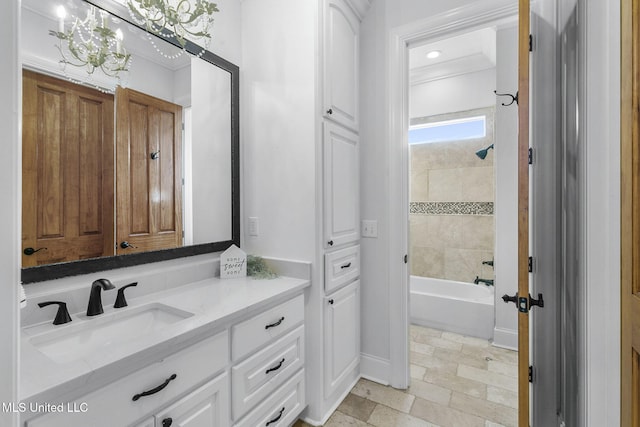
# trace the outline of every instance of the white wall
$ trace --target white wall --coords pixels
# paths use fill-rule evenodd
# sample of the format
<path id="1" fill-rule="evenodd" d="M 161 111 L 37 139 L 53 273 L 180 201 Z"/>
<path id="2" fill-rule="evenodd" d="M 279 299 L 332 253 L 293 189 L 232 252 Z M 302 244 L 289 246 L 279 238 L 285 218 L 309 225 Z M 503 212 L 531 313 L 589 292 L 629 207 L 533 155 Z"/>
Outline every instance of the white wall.
<path id="1" fill-rule="evenodd" d="M 496 87 L 496 68 L 489 69 L 428 82 L 410 86 L 410 118 L 425 117 L 435 115 L 463 111 L 495 105 L 496 98 L 493 92 Z"/>
<path id="2" fill-rule="evenodd" d="M 517 140 L 518 108 L 514 105 L 507 107 L 500 105 L 506 99 L 501 97 L 496 101 L 495 154 L 496 191 L 495 218 L 496 229 L 495 268 L 495 302 L 496 322 L 494 332 L 494 341 L 496 345 L 517 349 L 517 311 L 512 304 L 505 304 L 501 298 L 503 294 L 514 295 L 517 291 L 517 238 L 518 232 L 517 217 L 517 184 L 518 180 L 517 165 Z M 496 35 L 497 54 L 496 59 L 496 86 L 499 93 L 515 93 L 518 87 L 517 54 L 517 25 L 509 28 L 498 28 Z"/>
<path id="3" fill-rule="evenodd" d="M 3 154 L 0 158 L 0 191 L 3 196 L 3 202 L 0 211 L 0 219 L 4 225 L 0 230 L 0 241 L 4 243 L 0 248 L 0 321 L 0 342 L 4 343 L 0 347 L 0 402 L 17 402 L 19 386 L 18 382 L 19 362 L 18 330 L 19 326 L 17 292 L 19 282 L 20 238 L 19 228 L 20 206 L 20 186 L 19 165 L 21 161 L 20 123 L 21 81 L 18 52 L 19 42 L 19 0 L 11 0 L 3 3 L 3 13 L 0 13 L 0 52 L 4 58 L 0 63 L 0 92 L 4 94 L 0 107 L 0 126 L 4 131 Z M 18 426 L 17 414 L 2 412 L 0 414 L 0 426 Z"/>
<path id="4" fill-rule="evenodd" d="M 315 256 L 316 205 L 315 174 L 316 167 L 315 114 L 316 54 L 314 48 L 316 41 L 316 29 L 313 24 L 317 13 L 315 3 L 290 0 L 244 0 L 242 4 L 244 66 L 242 70 L 241 100 L 242 116 L 242 154 L 244 173 L 243 195 L 243 215 L 244 242 L 248 251 L 256 254 L 291 259 L 313 260 Z M 248 236 L 246 231 L 247 217 L 259 217 L 259 236 Z"/>
<path id="5" fill-rule="evenodd" d="M 191 162 L 185 165 L 185 169 L 190 169 L 190 173 L 185 176 L 185 188 L 188 178 L 191 182 L 192 196 L 192 219 L 193 243 L 197 244 L 215 241 L 232 240 L 232 221 L 230 205 L 232 200 L 231 165 L 231 93 L 231 79 L 229 73 L 198 59 L 192 59 L 191 80 L 198 83 L 191 86 L 192 113 L 191 144 Z"/>
<path id="6" fill-rule="evenodd" d="M 585 426 L 619 425 L 620 415 L 620 181 L 620 131 L 620 78 L 620 3 L 615 1 L 607 2 L 592 2 L 584 0 L 579 2 L 580 49 L 582 78 L 581 95 L 585 101 L 581 109 L 584 152 L 580 177 L 582 181 L 583 217 L 586 233 L 583 239 L 579 263 L 584 272 L 586 292 L 585 302 L 586 322 L 583 339 L 585 353 L 579 356 L 586 369 L 585 410 Z"/>

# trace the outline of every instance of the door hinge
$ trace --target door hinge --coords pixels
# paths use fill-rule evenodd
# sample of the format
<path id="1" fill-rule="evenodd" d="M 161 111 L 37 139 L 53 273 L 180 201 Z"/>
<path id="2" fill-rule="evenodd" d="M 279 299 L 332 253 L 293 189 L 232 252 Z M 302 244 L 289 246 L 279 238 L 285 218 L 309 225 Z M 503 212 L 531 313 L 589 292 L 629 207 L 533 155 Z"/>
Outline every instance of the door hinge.
<path id="1" fill-rule="evenodd" d="M 533 52 L 533 37 L 530 33 L 529 38 L 529 52 Z"/>
<path id="2" fill-rule="evenodd" d="M 528 150 L 528 164 L 531 165 L 533 164 L 533 148 L 530 147 Z"/>
<path id="3" fill-rule="evenodd" d="M 407 264 L 408 262 L 408 256 L 409 255 L 405 254 L 403 260 L 404 258 L 404 263 Z"/>
<path id="4" fill-rule="evenodd" d="M 531 383 L 533 383 L 535 378 L 535 371 L 533 366 L 532 365 L 528 367 L 528 381 Z"/>
<path id="5" fill-rule="evenodd" d="M 533 257 L 530 256 L 528 259 L 528 272 L 532 273 L 533 271 Z"/>

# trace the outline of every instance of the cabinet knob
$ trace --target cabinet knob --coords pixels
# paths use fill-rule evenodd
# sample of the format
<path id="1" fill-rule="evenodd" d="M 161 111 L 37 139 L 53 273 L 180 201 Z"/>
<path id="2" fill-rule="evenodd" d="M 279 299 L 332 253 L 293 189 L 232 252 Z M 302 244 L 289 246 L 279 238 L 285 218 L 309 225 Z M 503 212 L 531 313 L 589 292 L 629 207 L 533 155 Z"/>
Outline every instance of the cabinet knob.
<path id="1" fill-rule="evenodd" d="M 330 108 L 326 111 L 327 113 L 327 114 L 331 115 L 333 114 L 333 110 Z"/>
<path id="2" fill-rule="evenodd" d="M 334 243 L 333 240 L 331 240 L 327 242 L 329 246 L 333 246 Z"/>
<path id="3" fill-rule="evenodd" d="M 172 418 L 167 418 L 162 420 L 162 427 L 169 427 L 171 426 L 173 421 Z"/>
<path id="4" fill-rule="evenodd" d="M 329 301 L 328 299 L 329 304 L 333 305 L 334 303 L 334 299 L 330 299 Z"/>

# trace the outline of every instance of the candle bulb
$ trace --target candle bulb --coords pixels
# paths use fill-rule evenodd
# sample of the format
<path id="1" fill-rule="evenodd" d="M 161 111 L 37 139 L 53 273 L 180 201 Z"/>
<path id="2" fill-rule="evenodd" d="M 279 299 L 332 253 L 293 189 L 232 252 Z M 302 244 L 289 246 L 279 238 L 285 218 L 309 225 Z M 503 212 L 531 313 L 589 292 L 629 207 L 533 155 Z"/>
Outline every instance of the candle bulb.
<path id="1" fill-rule="evenodd" d="M 64 7 L 65 6 L 60 5 L 57 9 L 57 15 L 59 19 L 58 23 L 59 25 L 58 29 L 60 33 L 64 33 L 64 20 L 66 16 L 66 11 Z"/>
<path id="2" fill-rule="evenodd" d="M 121 30 L 121 29 L 118 28 L 115 33 L 116 33 L 116 52 L 117 54 L 121 54 L 122 46 L 123 34 Z"/>

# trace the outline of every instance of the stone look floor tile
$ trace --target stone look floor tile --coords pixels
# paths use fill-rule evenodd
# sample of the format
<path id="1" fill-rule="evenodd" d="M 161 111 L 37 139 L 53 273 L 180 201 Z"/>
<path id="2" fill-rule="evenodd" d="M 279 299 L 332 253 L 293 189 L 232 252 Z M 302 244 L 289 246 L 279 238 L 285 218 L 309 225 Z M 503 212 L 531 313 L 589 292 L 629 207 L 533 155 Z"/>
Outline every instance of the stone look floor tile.
<path id="1" fill-rule="evenodd" d="M 421 339 L 425 337 L 441 337 L 442 331 L 422 326 L 412 324 L 410 327 L 410 338 L 414 341 L 418 342 L 422 342 Z"/>
<path id="2" fill-rule="evenodd" d="M 517 393 L 517 378 L 511 377 L 464 365 L 459 365 L 457 372 L 458 376 L 480 382 L 490 385 L 506 389 Z"/>
<path id="3" fill-rule="evenodd" d="M 484 348 L 490 346 L 489 341 L 478 338 L 465 336 L 458 334 L 450 332 L 442 332 L 441 338 L 462 344 L 465 344 L 471 346 L 482 347 Z"/>
<path id="4" fill-rule="evenodd" d="M 428 344 L 420 343 L 412 341 L 410 341 L 410 351 L 412 351 L 423 354 L 429 355 L 433 355 L 436 348 Z"/>
<path id="5" fill-rule="evenodd" d="M 488 358 L 492 360 L 510 364 L 514 364 L 517 365 L 517 352 L 515 351 L 505 349 L 492 346 L 489 346 L 485 348 L 478 348 L 477 346 L 467 345 L 469 344 L 464 344 L 461 352 L 465 354 L 476 355 L 483 358 Z"/>
<path id="6" fill-rule="evenodd" d="M 430 368 L 437 369 L 443 372 L 455 374 L 458 368 L 458 364 L 453 362 L 448 361 L 432 356 L 422 354 L 414 352 L 410 352 L 410 359 L 412 363 L 426 368 Z"/>
<path id="7" fill-rule="evenodd" d="M 372 401 L 356 395 L 350 392 L 340 405 L 337 410 L 344 414 L 360 420 L 366 422 L 376 406 L 376 403 Z"/>
<path id="8" fill-rule="evenodd" d="M 488 362 L 488 369 L 489 371 L 498 373 L 509 376 L 516 377 L 517 379 L 518 371 L 518 366 L 515 364 L 506 363 L 492 360 Z"/>
<path id="9" fill-rule="evenodd" d="M 485 427 L 485 420 L 477 416 L 449 407 L 417 398 L 411 410 L 410 414 L 414 416 L 443 427 Z"/>
<path id="10" fill-rule="evenodd" d="M 496 387 L 491 386 L 487 386 L 487 400 L 496 403 L 516 409 L 518 408 L 518 397 L 517 393 L 511 391 Z"/>
<path id="11" fill-rule="evenodd" d="M 377 405 L 368 421 L 368 423 L 374 426 L 379 427 L 440 427 L 426 421 L 408 414 L 403 413 L 382 405 Z"/>
<path id="12" fill-rule="evenodd" d="M 367 423 L 354 418 L 347 415 L 339 411 L 335 411 L 324 426 L 325 427 L 345 427 L 349 426 L 358 427 L 366 427 L 370 425 Z"/>
<path id="13" fill-rule="evenodd" d="M 353 389 L 352 393 L 363 398 L 379 403 L 383 404 L 399 411 L 407 413 L 409 412 L 413 403 L 415 396 L 405 393 L 401 391 L 366 380 L 360 380 Z"/>
<path id="14" fill-rule="evenodd" d="M 439 348 L 457 351 L 461 351 L 463 345 L 464 344 L 436 337 L 425 336 L 423 343 L 421 340 L 421 343 L 430 345 L 434 347 Z"/>
<path id="15" fill-rule="evenodd" d="M 438 369 L 426 369 L 423 379 L 424 381 L 444 387 L 454 391 L 460 392 L 483 399 L 487 397 L 487 385 L 476 381 L 460 377 L 454 374 L 439 371 Z"/>
<path id="16" fill-rule="evenodd" d="M 427 370 L 427 368 L 411 363 L 410 366 L 410 377 L 416 379 L 423 380 L 423 378 Z"/>
<path id="17" fill-rule="evenodd" d="M 488 341 L 410 324 L 410 361 L 411 387 L 407 390 L 399 390 L 362 379 L 356 385 L 330 418 L 325 427 L 509 427 L 517 425 L 517 352 L 492 346 Z M 292 427 L 311 427 L 299 420 Z"/>
<path id="18" fill-rule="evenodd" d="M 445 388 L 434 384 L 418 380 L 413 380 L 407 392 L 419 398 L 444 405 L 449 403 L 451 396 L 451 390 Z"/>
<path id="19" fill-rule="evenodd" d="M 476 355 L 464 354 L 458 351 L 454 351 L 445 349 L 437 348 L 433 355 L 443 360 L 447 360 L 448 361 L 475 367 L 481 369 L 487 370 L 489 362 L 484 358 L 480 356 Z"/>
<path id="20" fill-rule="evenodd" d="M 450 404 L 450 407 L 484 418 L 484 419 L 502 424 L 507 427 L 517 427 L 517 410 L 509 407 L 485 400 L 476 398 L 460 393 L 453 393 Z"/>

